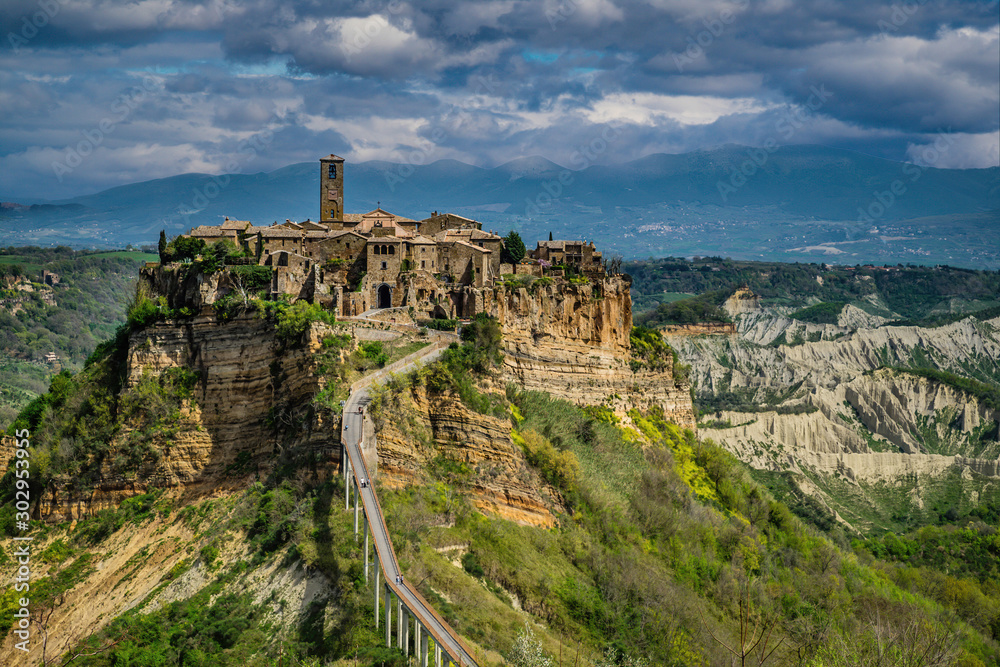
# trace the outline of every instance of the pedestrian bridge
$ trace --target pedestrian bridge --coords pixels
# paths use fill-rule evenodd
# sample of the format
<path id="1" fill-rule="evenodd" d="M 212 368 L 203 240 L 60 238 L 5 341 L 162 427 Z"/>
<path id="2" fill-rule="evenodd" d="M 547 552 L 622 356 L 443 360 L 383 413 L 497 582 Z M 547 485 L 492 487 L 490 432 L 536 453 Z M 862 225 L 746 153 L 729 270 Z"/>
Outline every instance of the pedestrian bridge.
<path id="1" fill-rule="evenodd" d="M 419 666 L 426 667 L 431 663 L 436 667 L 478 667 L 471 650 L 449 625 L 418 592 L 399 567 L 377 495 L 363 456 L 365 407 L 371 400 L 367 387 L 385 382 L 391 373 L 407 372 L 419 363 L 428 363 L 439 358 L 447 343 L 438 342 L 353 385 L 351 395 L 344 405 L 341 438 L 344 452 L 341 464 L 345 486 L 345 509 L 350 510 L 353 503 L 355 537 L 363 533 L 365 582 L 373 579 L 374 619 L 377 628 L 384 624 L 386 646 L 391 647 L 395 643 L 407 656 L 414 655 Z M 369 575 L 371 543 L 374 547 L 373 577 Z M 369 481 L 364 487 L 359 483 L 362 479 Z M 380 613 L 384 603 L 384 614 Z"/>

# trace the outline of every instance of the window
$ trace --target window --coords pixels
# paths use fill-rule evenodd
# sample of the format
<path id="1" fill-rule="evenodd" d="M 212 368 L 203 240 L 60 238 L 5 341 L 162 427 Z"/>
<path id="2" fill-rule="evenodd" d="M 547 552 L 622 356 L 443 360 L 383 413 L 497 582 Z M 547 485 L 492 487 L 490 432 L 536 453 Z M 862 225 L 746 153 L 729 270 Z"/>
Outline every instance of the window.
<path id="1" fill-rule="evenodd" d="M 426 262 L 425 260 L 421 260 L 421 267 L 422 269 L 426 268 Z"/>
<path id="2" fill-rule="evenodd" d="M 394 254 L 394 246 L 389 246 L 388 249 L 388 254 Z"/>
<path id="3" fill-rule="evenodd" d="M 387 263 L 386 261 L 382 261 L 381 264 L 381 269 L 383 269 L 383 270 L 387 269 Z"/>
<path id="4" fill-rule="evenodd" d="M 334 163 L 330 163 L 328 169 L 328 176 L 331 180 L 337 178 L 337 165 Z"/>

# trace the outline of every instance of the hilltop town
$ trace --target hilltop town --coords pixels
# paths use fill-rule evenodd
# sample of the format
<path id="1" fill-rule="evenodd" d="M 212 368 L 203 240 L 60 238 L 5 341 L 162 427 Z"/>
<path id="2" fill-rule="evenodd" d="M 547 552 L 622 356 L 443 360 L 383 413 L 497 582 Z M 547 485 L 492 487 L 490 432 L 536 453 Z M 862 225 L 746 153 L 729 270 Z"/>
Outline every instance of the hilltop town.
<path id="1" fill-rule="evenodd" d="M 483 310 L 482 290 L 519 276 L 578 277 L 598 281 L 606 275 L 601 253 L 589 242 L 555 240 L 543 241 L 519 258 L 516 251 L 505 253 L 505 238 L 482 229 L 482 223 L 456 214 L 435 212 L 424 220 L 415 220 L 377 208 L 364 214 L 344 213 L 344 159 L 332 154 L 320 160 L 320 219 L 257 226 L 250 222 L 226 218 L 220 226 L 197 226 L 185 236 L 211 245 L 226 241 L 244 250 L 249 260 L 272 269 L 270 292 L 274 296 L 282 294 L 320 304 L 342 316 L 356 316 L 373 309 L 405 308 L 432 318 L 467 318 Z"/>

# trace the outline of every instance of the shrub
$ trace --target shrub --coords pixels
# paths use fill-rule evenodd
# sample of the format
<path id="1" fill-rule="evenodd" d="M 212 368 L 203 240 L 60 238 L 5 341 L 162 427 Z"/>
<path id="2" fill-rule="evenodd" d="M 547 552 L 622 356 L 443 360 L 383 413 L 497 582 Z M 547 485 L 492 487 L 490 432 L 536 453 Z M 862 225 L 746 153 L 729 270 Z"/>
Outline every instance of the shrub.
<path id="1" fill-rule="evenodd" d="M 275 320 L 275 330 L 277 339 L 286 345 L 301 341 L 302 336 L 313 322 L 325 322 L 329 324 L 335 323 L 335 316 L 332 312 L 324 310 L 319 304 L 313 304 L 303 301 L 290 305 L 283 301 L 275 301 L 264 304 L 264 312 Z"/>
<path id="2" fill-rule="evenodd" d="M 790 315 L 791 318 L 801 321 L 819 324 L 837 324 L 839 314 L 847 304 L 844 302 L 826 302 L 813 305 L 795 312 Z"/>
<path id="3" fill-rule="evenodd" d="M 520 433 L 511 433 L 514 440 L 525 452 L 530 463 L 539 469 L 546 480 L 565 491 L 572 493 L 576 488 L 581 473 L 579 461 L 574 453 L 568 450 L 561 451 L 555 448 L 549 440 L 534 430 L 528 429 Z"/>
<path id="4" fill-rule="evenodd" d="M 379 341 L 368 341 L 360 343 L 359 348 L 362 356 L 372 361 L 380 367 L 384 366 L 389 360 L 389 355 L 385 352 L 383 344 Z"/>
<path id="5" fill-rule="evenodd" d="M 272 270 L 270 267 L 255 265 L 238 265 L 229 268 L 230 274 L 234 281 L 243 287 L 248 293 L 253 294 L 269 289 L 272 277 Z"/>

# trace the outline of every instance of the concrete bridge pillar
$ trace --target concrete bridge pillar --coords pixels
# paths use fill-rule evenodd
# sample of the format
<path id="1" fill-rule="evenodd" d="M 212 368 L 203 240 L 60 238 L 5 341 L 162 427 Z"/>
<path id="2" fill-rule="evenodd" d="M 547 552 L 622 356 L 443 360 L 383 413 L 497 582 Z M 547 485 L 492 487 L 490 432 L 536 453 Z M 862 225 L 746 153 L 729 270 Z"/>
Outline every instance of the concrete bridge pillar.
<path id="1" fill-rule="evenodd" d="M 375 582 L 374 583 L 374 612 L 376 629 L 377 631 L 379 626 L 380 604 L 379 596 L 380 592 L 380 570 L 377 552 L 374 557 Z"/>
<path id="2" fill-rule="evenodd" d="M 442 654 L 440 645 L 435 641 L 435 657 L 434 659 L 435 667 L 442 667 Z"/>
<path id="3" fill-rule="evenodd" d="M 418 660 L 419 667 L 428 667 L 428 648 L 429 650 L 428 634 L 425 629 L 420 638 L 420 657 Z"/>
<path id="4" fill-rule="evenodd" d="M 402 649 L 403 645 L 403 610 L 402 600 L 397 595 L 397 648 Z"/>
<path id="5" fill-rule="evenodd" d="M 419 619 L 415 615 L 413 626 L 414 633 L 413 650 L 417 665 L 419 665 L 421 652 L 420 651 L 421 627 Z"/>
<path id="6" fill-rule="evenodd" d="M 353 485 L 354 491 L 354 533 L 357 542 L 359 527 L 359 520 L 360 490 L 355 482 Z"/>
<path id="7" fill-rule="evenodd" d="M 408 657 L 410 653 L 410 615 L 408 610 L 404 608 L 403 625 L 403 648 L 404 654 Z"/>
<path id="8" fill-rule="evenodd" d="M 391 617 L 392 605 L 392 598 L 393 596 L 391 590 L 386 583 L 385 608 L 385 617 L 386 621 L 385 626 L 385 635 L 386 647 L 391 649 L 391 635 L 392 621 Z"/>
<path id="9" fill-rule="evenodd" d="M 365 583 L 368 584 L 369 580 L 369 527 L 367 517 L 365 514 L 363 517 L 364 547 L 364 565 Z"/>
<path id="10" fill-rule="evenodd" d="M 345 511 L 350 508 L 350 481 L 352 477 L 350 462 L 348 458 L 345 468 Z M 347 456 L 345 448 L 345 457 Z"/>

